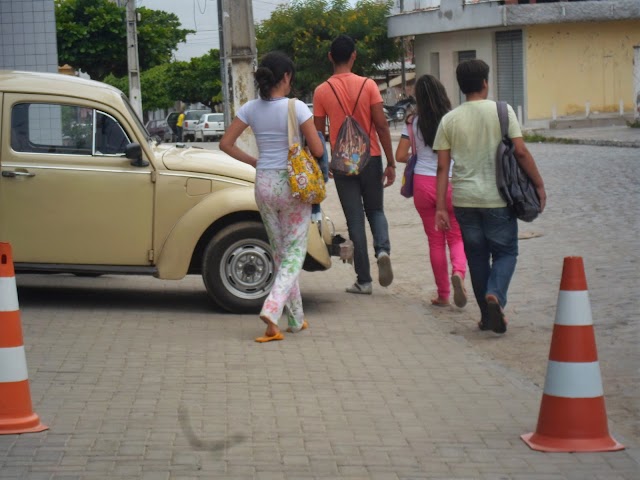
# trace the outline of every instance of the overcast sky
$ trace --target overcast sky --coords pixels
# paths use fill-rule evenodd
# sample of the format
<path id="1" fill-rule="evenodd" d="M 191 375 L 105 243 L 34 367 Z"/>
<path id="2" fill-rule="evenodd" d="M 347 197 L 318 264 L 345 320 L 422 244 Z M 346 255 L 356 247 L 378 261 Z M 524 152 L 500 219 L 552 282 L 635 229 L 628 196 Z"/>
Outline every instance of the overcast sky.
<path id="1" fill-rule="evenodd" d="M 217 0 L 136 0 L 136 5 L 156 10 L 161 10 L 176 14 L 179 18 L 183 28 L 194 30 L 198 33 L 187 36 L 187 42 L 179 45 L 176 54 L 176 60 L 186 60 L 206 54 L 211 48 L 219 48 L 219 38 L 217 14 Z M 289 0 L 252 0 L 254 20 L 257 23 L 269 17 L 278 5 L 287 4 Z"/>
<path id="2" fill-rule="evenodd" d="M 183 28 L 194 30 L 198 33 L 187 36 L 187 42 L 179 45 L 176 54 L 176 60 L 188 60 L 192 57 L 204 56 L 211 48 L 219 48 L 219 36 L 217 14 L 217 0 L 136 0 L 136 5 L 156 10 L 161 10 L 176 14 L 179 18 Z M 256 23 L 270 17 L 271 13 L 278 5 L 289 3 L 285 0 L 252 0 L 254 20 Z"/>

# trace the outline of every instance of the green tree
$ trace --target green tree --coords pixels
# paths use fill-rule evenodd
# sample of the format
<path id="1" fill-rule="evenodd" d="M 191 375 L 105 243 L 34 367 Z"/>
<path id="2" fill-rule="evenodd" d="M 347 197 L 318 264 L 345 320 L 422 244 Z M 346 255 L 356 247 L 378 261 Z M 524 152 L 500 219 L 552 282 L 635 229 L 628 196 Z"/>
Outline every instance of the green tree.
<path id="1" fill-rule="evenodd" d="M 177 61 L 170 64 L 167 69 L 168 87 L 169 97 L 188 103 L 201 103 L 210 108 L 222 101 L 222 83 L 220 79 L 220 59 L 219 50 L 213 49 L 201 57 L 194 57 L 188 62 Z"/>
<path id="2" fill-rule="evenodd" d="M 302 98 L 311 94 L 316 86 L 332 74 L 332 68 L 327 56 L 332 40 L 339 35 L 345 33 L 353 37 L 357 44 L 358 57 L 354 67 L 354 73 L 367 76 L 376 72 L 376 66 L 386 61 L 397 61 L 401 56 L 401 50 L 398 42 L 387 37 L 387 16 L 393 3 L 392 1 L 361 0 L 353 7 L 345 0 L 293 0 L 287 5 L 282 5 L 275 10 L 270 18 L 259 24 L 256 29 L 258 55 L 275 50 L 283 51 L 291 57 L 296 65 L 295 93 Z"/>
<path id="3" fill-rule="evenodd" d="M 163 64 L 142 72 L 140 76 L 142 103 L 145 112 L 160 109 L 166 109 L 171 107 L 175 102 L 169 93 L 167 71 L 169 68 L 169 64 Z M 102 81 L 119 89 L 128 95 L 129 89 L 128 76 L 117 77 L 112 74 L 108 74 Z"/>
<path id="4" fill-rule="evenodd" d="M 109 0 L 56 0 L 55 5 L 58 51 L 59 62 L 66 63 L 89 74 L 93 79 L 102 80 L 110 73 L 120 78 L 128 73 L 127 54 L 126 12 L 125 7 L 118 7 L 116 3 Z M 137 23 L 140 70 L 143 71 L 170 61 L 173 53 L 178 44 L 186 40 L 186 36 L 194 31 L 180 28 L 180 23 L 177 15 L 161 11 L 155 11 L 142 7 L 137 10 L 142 19 Z"/>

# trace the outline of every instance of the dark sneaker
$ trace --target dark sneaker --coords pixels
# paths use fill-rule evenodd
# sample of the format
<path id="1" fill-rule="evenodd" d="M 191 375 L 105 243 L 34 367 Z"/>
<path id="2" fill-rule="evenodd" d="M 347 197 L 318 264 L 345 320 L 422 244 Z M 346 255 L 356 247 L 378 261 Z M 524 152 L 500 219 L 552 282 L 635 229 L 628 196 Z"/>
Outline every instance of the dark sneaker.
<path id="1" fill-rule="evenodd" d="M 487 324 L 489 329 L 496 333 L 503 334 L 507 331 L 507 325 L 504 313 L 497 299 L 494 295 L 487 295 L 486 297 L 488 313 L 488 317 Z"/>
<path id="2" fill-rule="evenodd" d="M 393 274 L 390 257 L 388 253 L 383 251 L 378 254 L 377 260 L 379 272 L 379 282 L 381 286 L 386 287 L 392 283 L 393 279 Z"/>
<path id="3" fill-rule="evenodd" d="M 478 322 L 478 326 L 479 330 L 484 331 L 488 331 L 489 329 L 488 323 L 486 319 L 482 319 Z"/>

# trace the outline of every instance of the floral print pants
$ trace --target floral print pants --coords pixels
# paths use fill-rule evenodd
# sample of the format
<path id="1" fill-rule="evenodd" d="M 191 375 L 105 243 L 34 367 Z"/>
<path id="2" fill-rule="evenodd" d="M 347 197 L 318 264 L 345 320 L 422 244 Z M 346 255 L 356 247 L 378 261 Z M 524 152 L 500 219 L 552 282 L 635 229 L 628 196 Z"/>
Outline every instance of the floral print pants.
<path id="1" fill-rule="evenodd" d="M 307 241 L 311 210 L 311 205 L 296 200 L 291 195 L 287 170 L 256 170 L 255 198 L 273 250 L 276 269 L 276 276 L 273 287 L 263 305 L 260 316 L 277 325 L 282 313 L 286 315 L 289 327 L 295 331 L 300 329 L 304 320 L 304 314 L 298 281 L 307 250 Z"/>

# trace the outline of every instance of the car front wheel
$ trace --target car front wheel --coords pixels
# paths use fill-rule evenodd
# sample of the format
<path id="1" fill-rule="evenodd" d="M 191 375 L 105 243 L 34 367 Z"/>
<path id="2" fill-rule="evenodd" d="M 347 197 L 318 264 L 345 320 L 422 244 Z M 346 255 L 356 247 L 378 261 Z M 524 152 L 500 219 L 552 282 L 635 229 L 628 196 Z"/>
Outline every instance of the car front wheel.
<path id="1" fill-rule="evenodd" d="M 206 247 L 203 258 L 202 275 L 207 292 L 214 302 L 226 310 L 236 313 L 258 313 L 275 280 L 275 263 L 264 226 L 259 222 L 248 221 L 228 226 L 214 236 Z"/>

